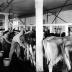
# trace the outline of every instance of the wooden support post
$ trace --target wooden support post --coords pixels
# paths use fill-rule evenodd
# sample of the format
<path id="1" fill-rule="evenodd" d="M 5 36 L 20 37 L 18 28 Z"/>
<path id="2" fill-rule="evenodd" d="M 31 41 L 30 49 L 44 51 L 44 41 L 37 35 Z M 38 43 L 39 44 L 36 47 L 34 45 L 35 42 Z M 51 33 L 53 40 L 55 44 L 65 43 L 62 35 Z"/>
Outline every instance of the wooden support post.
<path id="1" fill-rule="evenodd" d="M 43 33 L 43 0 L 35 0 L 35 4 L 36 12 L 35 10 L 36 14 L 36 71 L 38 72 L 42 72 L 43 70 L 43 54 L 42 47 Z"/>

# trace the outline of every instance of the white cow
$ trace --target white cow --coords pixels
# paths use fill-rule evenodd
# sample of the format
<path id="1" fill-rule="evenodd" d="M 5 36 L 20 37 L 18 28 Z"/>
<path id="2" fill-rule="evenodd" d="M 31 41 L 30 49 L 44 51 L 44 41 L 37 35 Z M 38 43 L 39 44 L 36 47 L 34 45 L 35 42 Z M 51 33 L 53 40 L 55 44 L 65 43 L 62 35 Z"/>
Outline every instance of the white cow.
<path id="1" fill-rule="evenodd" d="M 35 59 L 36 57 L 35 58 L 36 52 L 36 46 L 34 45 L 32 49 L 32 46 L 30 44 L 29 51 L 31 63 L 33 63 L 35 67 L 36 63 Z M 34 52 L 33 50 L 34 48 Z"/>
<path id="2" fill-rule="evenodd" d="M 65 62 L 68 68 L 69 71 L 71 68 L 70 62 L 65 50 L 63 47 L 63 44 L 61 48 L 62 54 L 60 54 L 58 55 L 59 52 L 58 45 L 61 45 L 63 43 L 62 38 L 54 37 L 49 37 L 51 38 L 47 38 L 43 40 L 43 44 L 45 52 L 45 56 L 47 59 L 47 64 L 50 64 L 48 65 L 49 71 L 50 72 L 52 72 L 53 66 L 59 62 L 59 61 L 63 59 Z"/>

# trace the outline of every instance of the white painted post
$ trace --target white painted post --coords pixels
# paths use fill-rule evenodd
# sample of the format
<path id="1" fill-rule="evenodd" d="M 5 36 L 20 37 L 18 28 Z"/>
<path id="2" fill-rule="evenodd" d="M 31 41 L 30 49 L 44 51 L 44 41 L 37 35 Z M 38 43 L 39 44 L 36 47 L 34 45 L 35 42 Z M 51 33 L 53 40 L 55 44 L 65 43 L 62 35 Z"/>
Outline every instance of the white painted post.
<path id="1" fill-rule="evenodd" d="M 38 72 L 42 72 L 43 70 L 43 56 L 42 47 L 43 33 L 43 0 L 35 0 L 35 4 L 36 12 L 35 10 L 36 14 L 36 71 Z"/>
<path id="2" fill-rule="evenodd" d="M 30 31 L 32 31 L 32 26 L 30 26 Z"/>
<path id="3" fill-rule="evenodd" d="M 68 36 L 68 24 L 67 26 L 66 24 L 65 29 L 66 36 Z"/>
<path id="4" fill-rule="evenodd" d="M 5 26 L 5 31 L 8 30 L 8 14 L 5 14 L 5 23 L 4 28 Z"/>
<path id="5" fill-rule="evenodd" d="M 50 33 L 52 33 L 52 24 L 50 27 Z"/>

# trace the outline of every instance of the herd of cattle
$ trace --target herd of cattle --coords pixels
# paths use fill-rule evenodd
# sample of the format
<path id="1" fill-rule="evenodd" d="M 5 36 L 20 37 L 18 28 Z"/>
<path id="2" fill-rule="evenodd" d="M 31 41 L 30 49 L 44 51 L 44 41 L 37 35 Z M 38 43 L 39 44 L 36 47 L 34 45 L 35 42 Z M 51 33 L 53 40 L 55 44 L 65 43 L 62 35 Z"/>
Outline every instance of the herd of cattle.
<path id="1" fill-rule="evenodd" d="M 6 31 L 2 34 L 4 35 L 0 37 L 0 51 L 3 50 L 4 52 L 4 58 L 5 58 L 9 57 L 11 61 L 12 57 L 12 56 L 14 52 L 16 53 L 18 58 L 24 61 L 25 60 L 30 60 L 32 64 L 33 63 L 35 67 L 36 63 L 36 34 L 35 30 L 30 31 L 26 32 L 24 30 L 18 31 L 14 31 L 14 30 L 12 31 Z M 71 71 L 71 64 L 72 64 L 70 52 L 72 51 L 72 36 L 59 37 L 53 36 L 48 37 L 44 38 L 42 42 L 43 42 L 43 55 L 46 60 L 46 62 L 48 66 L 49 72 L 52 72 L 53 71 L 53 67 L 56 66 L 57 63 L 61 61 L 63 61 L 66 66 L 66 69 L 69 71 Z"/>

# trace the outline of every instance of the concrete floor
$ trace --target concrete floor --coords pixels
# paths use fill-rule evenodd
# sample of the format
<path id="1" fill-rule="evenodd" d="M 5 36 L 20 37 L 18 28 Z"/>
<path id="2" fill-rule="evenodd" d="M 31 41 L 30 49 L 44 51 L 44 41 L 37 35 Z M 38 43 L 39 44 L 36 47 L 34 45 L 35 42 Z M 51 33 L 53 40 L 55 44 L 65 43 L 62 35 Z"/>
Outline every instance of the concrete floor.
<path id="1" fill-rule="evenodd" d="M 15 54 L 14 57 L 13 57 L 11 62 L 10 65 L 11 66 L 5 67 L 3 64 L 3 58 L 0 58 L 0 72 L 35 72 L 35 70 L 34 66 L 31 65 L 30 61 L 22 61 L 17 58 L 16 58 Z"/>
<path id="2" fill-rule="evenodd" d="M 29 62 L 31 61 L 24 60 L 26 61 L 22 61 L 17 58 L 15 54 L 14 54 L 10 64 L 10 66 L 6 67 L 3 65 L 3 59 L 4 58 L 0 57 L 0 72 L 36 72 L 35 69 L 35 67 Z M 63 62 L 59 62 L 55 67 L 54 65 L 53 72 L 69 72 L 67 71 L 66 70 L 65 68 L 67 67 L 63 66 Z M 44 72 L 48 72 L 48 65 L 47 67 L 46 63 L 44 63 Z M 63 68 L 63 71 L 62 70 Z M 64 71 L 64 69 L 65 69 L 65 70 Z"/>

